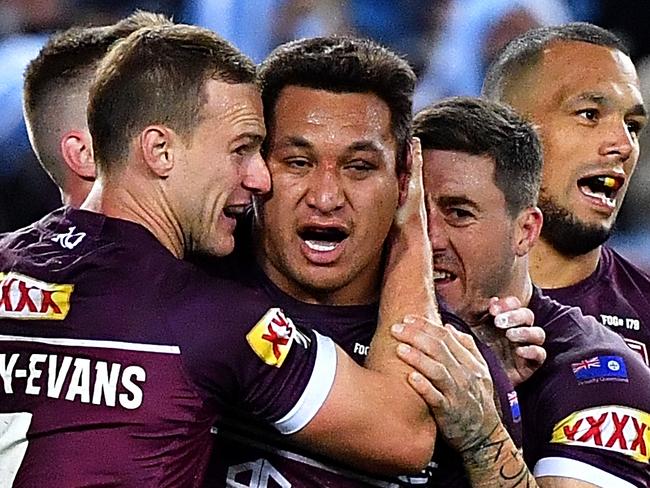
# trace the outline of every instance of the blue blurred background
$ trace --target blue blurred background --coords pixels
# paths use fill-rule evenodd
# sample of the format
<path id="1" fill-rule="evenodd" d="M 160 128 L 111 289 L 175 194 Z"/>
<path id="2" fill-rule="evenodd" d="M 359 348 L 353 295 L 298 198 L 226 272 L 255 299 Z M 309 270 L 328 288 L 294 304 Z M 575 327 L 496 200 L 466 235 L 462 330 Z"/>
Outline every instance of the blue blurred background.
<path id="1" fill-rule="evenodd" d="M 484 69 L 496 51 L 514 36 L 535 26 L 577 20 L 586 20 L 610 29 L 624 38 L 630 47 L 641 78 L 646 101 L 650 98 L 650 3 L 633 0 L 138 0 L 0 0 L 0 155 L 0 232 L 16 229 L 33 221 L 60 205 L 59 192 L 41 169 L 30 149 L 22 117 L 21 104 L 22 74 L 25 66 L 36 54 L 51 32 L 75 25 L 99 25 L 111 23 L 127 15 L 137 8 L 166 13 L 177 21 L 197 24 L 216 30 L 259 63 L 277 44 L 296 38 L 333 33 L 346 33 L 373 38 L 403 54 L 415 68 L 420 80 L 415 101 L 417 108 L 444 96 L 478 94 Z M 650 129 L 641 138 L 641 158 L 620 216 L 614 243 L 624 253 L 650 271 L 650 224 L 646 214 L 650 207 L 650 141 Z"/>

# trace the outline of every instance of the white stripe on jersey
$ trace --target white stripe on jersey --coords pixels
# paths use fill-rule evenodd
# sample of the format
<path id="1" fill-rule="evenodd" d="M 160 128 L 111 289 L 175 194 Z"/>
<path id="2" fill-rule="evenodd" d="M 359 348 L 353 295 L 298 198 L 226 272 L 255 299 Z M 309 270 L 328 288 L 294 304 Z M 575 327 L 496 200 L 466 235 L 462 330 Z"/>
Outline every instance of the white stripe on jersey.
<path id="1" fill-rule="evenodd" d="M 336 372 L 337 357 L 335 344 L 329 337 L 323 336 L 314 330 L 317 344 L 317 352 L 313 371 L 309 381 L 301 396 L 294 406 L 285 416 L 274 423 L 275 428 L 283 434 L 293 434 L 307 425 L 314 417 L 325 401 L 333 385 Z"/>
<path id="2" fill-rule="evenodd" d="M 547 457 L 539 460 L 535 466 L 534 473 L 535 478 L 547 476 L 562 477 L 580 480 L 590 483 L 602 488 L 636 488 L 634 485 L 601 469 L 586 463 L 572 459 L 559 457 Z"/>
<path id="3" fill-rule="evenodd" d="M 68 346 L 94 348 L 115 349 L 134 351 L 173 354 L 180 354 L 180 347 L 173 345 L 164 345 L 135 343 L 115 341 L 86 339 L 58 338 L 29 337 L 25 336 L 0 335 L 0 342 L 24 342 L 37 343 L 58 346 Z"/>

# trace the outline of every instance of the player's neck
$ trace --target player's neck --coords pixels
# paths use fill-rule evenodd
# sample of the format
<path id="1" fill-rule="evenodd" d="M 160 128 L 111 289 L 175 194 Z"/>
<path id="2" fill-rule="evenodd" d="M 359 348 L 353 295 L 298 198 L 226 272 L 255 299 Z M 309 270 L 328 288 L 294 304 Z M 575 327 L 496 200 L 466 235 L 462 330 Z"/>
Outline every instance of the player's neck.
<path id="1" fill-rule="evenodd" d="M 165 206 L 160 204 L 160 199 L 156 202 L 155 196 L 150 198 L 142 189 L 142 185 L 131 185 L 125 182 L 112 181 L 108 183 L 101 178 L 97 178 L 88 196 L 80 208 L 103 214 L 109 217 L 131 221 L 144 227 L 152 233 L 160 243 L 176 257 L 182 259 L 185 253 L 181 229 L 170 216 L 172 212 L 166 210 Z"/>
<path id="2" fill-rule="evenodd" d="M 589 277 L 596 270 L 600 256 L 600 246 L 585 254 L 578 256 L 567 256 L 559 252 L 554 248 L 547 241 L 540 239 L 531 252 L 530 271 L 534 283 L 542 288 L 560 288 L 573 285 Z"/>
<path id="3" fill-rule="evenodd" d="M 90 191 L 94 183 L 77 178 L 69 178 L 66 182 L 66 188 L 61 190 L 61 194 L 63 203 L 74 208 L 80 208 Z"/>

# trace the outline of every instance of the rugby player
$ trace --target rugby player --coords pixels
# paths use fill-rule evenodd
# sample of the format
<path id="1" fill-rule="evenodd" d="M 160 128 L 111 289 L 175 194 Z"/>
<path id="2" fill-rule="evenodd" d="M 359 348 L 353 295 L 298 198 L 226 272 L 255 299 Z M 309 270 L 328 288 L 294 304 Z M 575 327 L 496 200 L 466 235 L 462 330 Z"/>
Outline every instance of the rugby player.
<path id="1" fill-rule="evenodd" d="M 53 174 L 65 173 L 65 177 L 55 177 L 55 181 L 60 185 L 65 201 L 71 205 L 76 206 L 84 199 L 89 188 L 88 180 L 94 179 L 94 163 L 90 146 L 90 140 L 85 119 L 81 112 L 85 112 L 84 104 L 79 95 L 87 91 L 93 72 L 105 50 L 116 38 L 127 34 L 126 29 L 139 24 L 154 23 L 170 23 L 164 17 L 140 11 L 114 26 L 102 28 L 72 29 L 54 37 L 31 64 L 26 77 L 26 116 L 30 122 L 32 143 L 45 167 Z M 340 337 L 343 341 L 352 333 L 363 329 L 362 343 L 350 344 L 350 353 L 361 359 L 367 354 L 369 340 L 376 323 L 376 306 L 367 306 L 368 313 L 364 314 L 364 319 L 359 323 L 359 306 L 351 315 L 350 319 L 346 319 L 339 308 L 335 314 L 340 322 L 354 320 L 355 324 L 346 324 L 345 334 Z M 53 123 L 56 132 L 61 134 L 61 140 L 58 145 L 40 120 L 59 114 Z M 89 168 L 86 179 L 78 178 L 66 168 L 66 164 L 72 168 L 78 168 L 80 160 Z M 317 318 L 327 325 L 321 328 L 326 332 L 341 331 L 341 326 L 333 327 L 331 317 L 314 317 L 310 322 Z M 531 320 L 524 310 L 523 316 L 518 311 L 511 315 L 512 323 Z M 544 337 L 536 335 L 532 327 L 527 340 L 541 342 Z M 290 301 L 284 301 L 285 310 L 293 313 L 295 304 Z M 69 238 L 73 243 L 76 236 L 70 234 Z M 378 239 L 385 240 L 385 232 Z M 369 294 L 376 297 L 376 289 Z M 515 368 L 509 371 L 519 375 Z M 319 310 L 318 306 L 307 310 Z"/>
<path id="2" fill-rule="evenodd" d="M 74 27 L 52 36 L 28 66 L 25 72 L 23 91 L 23 111 L 31 145 L 41 165 L 59 188 L 63 203 L 75 207 L 79 207 L 91 189 L 95 176 L 95 167 L 92 151 L 92 143 L 87 124 L 86 111 L 88 100 L 88 90 L 94 78 L 95 71 L 100 61 L 113 44 L 139 28 L 147 26 L 172 24 L 164 15 L 143 11 L 138 11 L 112 25 L 98 27 Z"/>
<path id="3" fill-rule="evenodd" d="M 249 250 L 238 239 L 238 258 L 234 268 L 238 278 L 261 285 L 260 299 L 288 310 L 296 323 L 331 336 L 358 362 L 364 362 L 377 319 L 377 302 L 381 286 L 385 243 L 394 219 L 400 191 L 400 179 L 405 180 L 411 117 L 411 103 L 415 78 L 408 64 L 390 51 L 370 41 L 350 38 L 317 38 L 293 42 L 278 47 L 261 66 L 260 77 L 268 135 L 263 148 L 273 182 L 273 192 L 260 203 Z M 207 486 L 265 486 L 269 484 L 298 487 L 325 486 L 378 486 L 419 485 L 429 482 L 449 486 L 466 486 L 460 458 L 440 443 L 428 471 L 412 478 L 380 479 L 339 466 L 290 445 L 248 417 L 234 413 L 216 426 L 216 443 Z M 508 394 L 514 391 L 491 351 L 479 342 L 497 384 L 505 423 L 516 438 L 519 426 L 511 411 Z M 456 375 L 490 375 L 478 361 L 468 359 Z M 458 320 L 443 312 L 443 318 L 466 330 Z M 469 409 L 471 405 L 458 402 L 452 408 Z M 406 272 L 415 277 L 419 268 L 414 267 Z M 407 285 L 402 292 L 407 296 L 413 291 Z"/>
<path id="4" fill-rule="evenodd" d="M 518 389 L 523 425 L 523 452 L 527 463 L 533 470 L 538 487 L 647 487 L 649 478 L 647 441 L 650 422 L 650 371 L 618 335 L 598 323 L 592 316 L 583 316 L 578 308 L 569 308 L 544 296 L 532 283 L 528 271 L 528 255 L 539 234 L 542 221 L 540 210 L 535 206 L 542 164 L 539 143 L 531 144 L 532 128 L 510 109 L 487 100 L 459 98 L 440 102 L 419 112 L 414 119 L 414 133 L 422 139 L 425 190 L 436 275 L 436 292 L 443 301 L 471 325 L 486 313 L 491 295 L 514 294 L 535 313 L 537 324 L 546 329 L 547 362 Z M 466 430 L 446 431 L 443 413 L 445 403 L 454 401 L 453 391 L 467 386 L 455 376 L 448 376 L 436 361 L 438 344 L 427 344 L 432 330 L 419 334 L 416 323 L 395 334 L 413 347 L 401 356 L 432 381 L 411 382 L 429 403 L 443 433 L 453 446 L 461 449 L 468 432 L 477 431 L 475 415 L 466 415 Z M 466 466 L 482 471 L 503 456 L 512 456 L 515 452 L 498 429 L 488 430 L 493 421 L 483 423 L 488 429 L 481 449 L 465 454 Z M 507 469 L 486 486 L 535 486 L 535 481 L 519 470 Z"/>
<path id="5" fill-rule="evenodd" d="M 255 414 L 295 440 L 361 467 L 391 473 L 421 469 L 430 459 L 436 429 L 425 404 L 405 381 L 407 369 L 395 356 L 386 328 L 408 309 L 437 318 L 430 283 L 404 276 L 404 269 L 430 260 L 421 193 L 412 192 L 401 211 L 400 235 L 415 251 L 387 257 L 397 273 L 388 273 L 382 299 L 388 324 L 380 320 L 378 341 L 368 361 L 376 370 L 360 368 L 327 338 L 309 329 L 302 333 L 281 310 L 258 303 L 255 291 L 245 284 L 211 277 L 181 258 L 194 250 L 222 256 L 232 251 L 235 215 L 251 204 L 251 195 L 266 193 L 270 187 L 269 172 L 258 151 L 265 133 L 254 63 L 209 30 L 183 25 L 163 25 L 139 29 L 117 44 L 101 62 L 89 94 L 88 121 L 98 178 L 81 209 L 63 207 L 31 226 L 4 236 L 0 242 L 1 303 L 0 408 L 4 427 L 0 447 L 2 479 L 16 485 L 62 487 L 97 485 L 144 486 L 200 486 L 209 451 L 211 426 L 231 404 Z M 366 423 L 378 411 L 387 417 L 380 425 Z M 407 280 L 417 304 L 400 292 Z M 455 335 L 447 334 L 445 341 L 458 342 Z"/>
<path id="6" fill-rule="evenodd" d="M 544 166 L 539 203 L 545 219 L 540 240 L 531 253 L 531 273 L 534 281 L 549 296 L 563 303 L 577 306 L 623 336 L 628 344 L 649 364 L 650 330 L 650 276 L 606 245 L 639 157 L 639 133 L 648 122 L 635 68 L 623 43 L 611 32 L 587 23 L 573 23 L 554 27 L 545 27 L 527 32 L 507 45 L 488 70 L 483 89 L 484 96 L 509 104 L 537 126 L 544 149 Z"/>

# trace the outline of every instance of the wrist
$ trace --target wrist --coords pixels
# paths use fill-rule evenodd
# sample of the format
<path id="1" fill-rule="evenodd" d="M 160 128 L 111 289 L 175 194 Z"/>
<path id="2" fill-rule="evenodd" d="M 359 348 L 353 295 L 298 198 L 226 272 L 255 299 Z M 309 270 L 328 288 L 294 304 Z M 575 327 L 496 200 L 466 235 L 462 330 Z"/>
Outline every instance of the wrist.
<path id="1" fill-rule="evenodd" d="M 461 449 L 459 452 L 463 459 L 466 468 L 476 467 L 480 468 L 499 457 L 501 451 L 507 444 L 511 444 L 514 448 L 514 443 L 511 438 L 504 425 L 498 419 L 490 429 L 485 429 L 485 434 L 470 445 Z"/>

